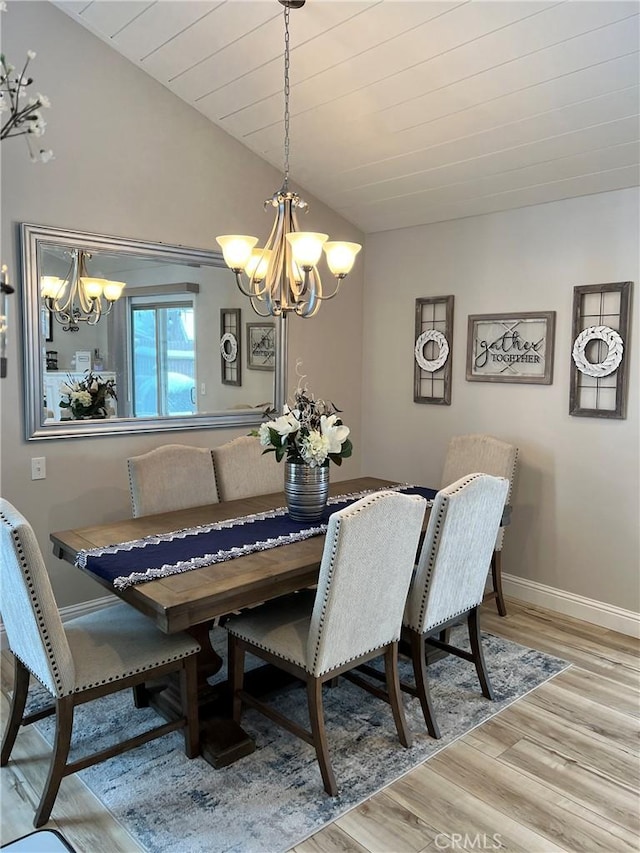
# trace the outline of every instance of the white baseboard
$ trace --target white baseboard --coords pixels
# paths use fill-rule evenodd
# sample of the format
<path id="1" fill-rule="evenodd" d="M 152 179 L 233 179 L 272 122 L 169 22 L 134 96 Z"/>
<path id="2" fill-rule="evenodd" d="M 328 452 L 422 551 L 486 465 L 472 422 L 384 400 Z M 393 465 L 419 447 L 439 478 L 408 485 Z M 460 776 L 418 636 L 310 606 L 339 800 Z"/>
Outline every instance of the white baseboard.
<path id="1" fill-rule="evenodd" d="M 504 573 L 502 577 L 504 595 L 510 597 L 594 624 L 630 636 L 640 638 L 640 614 L 602 602 L 584 597 L 512 575 Z M 63 622 L 118 604 L 119 600 L 115 595 L 107 595 L 99 598 L 62 608 L 60 614 Z M 0 624 L 0 649 L 6 648 L 6 635 L 4 626 Z"/>
<path id="2" fill-rule="evenodd" d="M 630 636 L 640 638 L 640 614 L 599 601 L 588 598 L 506 573 L 502 575 L 503 591 L 506 597 L 510 597 L 585 621 Z"/>
<path id="3" fill-rule="evenodd" d="M 114 595 L 107 595 L 102 597 L 66 607 L 60 609 L 60 615 L 63 622 L 98 611 L 106 607 L 112 606 L 119 603 L 120 599 Z M 4 625 L 0 622 L 0 650 L 7 648 L 6 633 Z"/>

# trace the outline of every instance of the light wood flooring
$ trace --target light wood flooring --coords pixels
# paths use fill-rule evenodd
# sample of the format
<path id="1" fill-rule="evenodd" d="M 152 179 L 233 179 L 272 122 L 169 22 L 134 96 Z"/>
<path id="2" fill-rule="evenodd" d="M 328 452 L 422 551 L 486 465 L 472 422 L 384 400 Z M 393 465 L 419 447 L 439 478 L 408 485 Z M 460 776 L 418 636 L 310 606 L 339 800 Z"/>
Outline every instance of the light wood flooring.
<path id="1" fill-rule="evenodd" d="M 640 849 L 640 797 L 638 740 L 640 709 L 640 641 L 595 626 L 511 601 L 508 618 L 499 618 L 492 603 L 483 606 L 483 629 L 569 660 L 573 666 L 450 746 L 413 771 L 298 846 L 293 853 L 410 853 L 464 850 L 495 850 L 546 853 L 553 851 L 616 853 Z M 48 828 L 57 828 L 80 853 L 132 853 L 141 849 L 77 778 L 64 779 Z M 1 844 L 32 831 L 33 813 L 48 769 L 48 748 L 31 726 L 21 731 L 9 766 L 0 772 Z M 6 720 L 10 670 L 9 655 L 2 657 L 2 719 Z"/>

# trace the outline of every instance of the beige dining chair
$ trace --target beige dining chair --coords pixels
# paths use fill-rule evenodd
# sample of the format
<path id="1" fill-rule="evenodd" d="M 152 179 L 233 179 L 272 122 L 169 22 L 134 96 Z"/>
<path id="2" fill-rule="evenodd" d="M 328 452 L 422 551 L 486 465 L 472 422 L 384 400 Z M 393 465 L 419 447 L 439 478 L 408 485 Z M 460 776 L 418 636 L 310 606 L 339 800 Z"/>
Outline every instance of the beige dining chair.
<path id="1" fill-rule="evenodd" d="M 507 505 L 512 504 L 514 494 L 518 459 L 518 447 L 488 435 L 478 434 L 455 436 L 449 442 L 440 486 L 444 487 L 471 473 L 484 473 L 509 479 L 509 486 Z M 492 589 L 484 598 L 488 599 L 495 598 L 499 616 L 506 616 L 507 612 L 502 586 L 502 554 L 505 532 L 505 527 L 500 527 L 491 561 Z"/>
<path id="2" fill-rule="evenodd" d="M 484 697 L 494 699 L 482 651 L 479 610 L 509 486 L 508 480 L 484 474 L 474 474 L 462 478 L 438 492 L 434 501 L 415 574 L 410 587 L 404 619 L 403 637 L 409 640 L 416 687 L 402 683 L 402 690 L 419 697 L 428 730 L 432 737 L 440 737 L 427 682 L 426 645 L 431 645 L 474 663 Z M 441 632 L 466 614 L 471 651 L 457 648 L 443 641 Z"/>
<path id="3" fill-rule="evenodd" d="M 34 827 L 42 826 L 48 820 L 64 777 L 178 729 L 184 729 L 185 754 L 191 759 L 200 753 L 198 720 L 196 656 L 201 647 L 186 633 L 164 635 L 144 616 L 126 604 L 120 604 L 62 623 L 56 604 L 46 568 L 33 530 L 26 519 L 6 500 L 0 498 L 0 576 L 2 583 L 2 616 L 14 665 L 14 685 L 10 711 L 2 743 L 0 765 L 7 766 L 20 727 L 56 713 L 56 733 L 49 772 L 34 820 Z M 115 745 L 72 762 L 68 762 L 75 706 L 139 684 L 146 679 L 164 676 L 172 672 L 180 673 L 182 713 L 176 720 L 164 723 L 141 734 L 124 739 Z M 42 711 L 24 715 L 31 674 L 53 698 L 54 704 Z M 122 719 L 121 728 L 126 729 L 127 719 Z"/>
<path id="4" fill-rule="evenodd" d="M 216 479 L 220 500 L 226 501 L 283 491 L 284 478 L 283 467 L 276 461 L 274 453 L 263 453 L 263 448 L 256 436 L 242 436 L 212 449 Z"/>
<path id="5" fill-rule="evenodd" d="M 326 792 L 334 797 L 338 790 L 329 755 L 322 700 L 322 685 L 367 660 L 384 654 L 387 688 L 396 728 L 401 744 L 406 747 L 411 746 L 411 735 L 407 728 L 399 689 L 397 655 L 403 612 L 424 517 L 426 502 L 420 497 L 385 491 L 367 496 L 330 516 L 320 569 L 317 591 L 305 590 L 293 596 L 271 602 L 253 611 L 230 619 L 225 626 L 229 634 L 229 677 L 233 698 L 233 719 L 239 723 L 243 704 L 249 705 L 306 742 L 314 746 Z M 244 690 L 244 658 L 247 651 L 290 673 L 306 684 L 310 730 L 305 729 Z M 379 689 L 368 686 L 372 693 L 379 695 Z"/>
<path id="6" fill-rule="evenodd" d="M 133 517 L 154 514 L 215 503 L 219 502 L 211 449 L 173 444 L 169 444 L 128 459 L 129 483 Z"/>

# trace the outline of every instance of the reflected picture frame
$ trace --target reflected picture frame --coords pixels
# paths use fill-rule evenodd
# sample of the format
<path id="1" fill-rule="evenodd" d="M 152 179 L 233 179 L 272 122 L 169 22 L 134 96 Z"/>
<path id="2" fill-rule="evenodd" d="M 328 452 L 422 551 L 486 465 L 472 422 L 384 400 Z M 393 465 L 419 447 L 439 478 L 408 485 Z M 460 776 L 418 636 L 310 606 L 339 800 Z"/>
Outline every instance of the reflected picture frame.
<path id="1" fill-rule="evenodd" d="M 247 368 L 255 370 L 274 370 L 276 355 L 276 332 L 274 323 L 246 323 L 247 337 Z"/>

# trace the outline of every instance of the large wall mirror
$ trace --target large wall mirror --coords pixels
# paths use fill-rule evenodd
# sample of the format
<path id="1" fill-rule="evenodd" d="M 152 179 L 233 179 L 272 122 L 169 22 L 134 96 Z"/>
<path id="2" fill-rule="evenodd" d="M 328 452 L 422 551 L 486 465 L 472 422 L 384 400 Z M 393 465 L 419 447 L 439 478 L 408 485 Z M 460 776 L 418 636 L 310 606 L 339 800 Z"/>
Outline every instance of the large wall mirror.
<path id="1" fill-rule="evenodd" d="M 284 335 L 277 320 L 258 318 L 239 291 L 219 252 L 152 243 L 22 223 L 21 236 L 24 281 L 24 328 L 26 439 L 41 439 L 198 428 L 256 426 L 266 408 L 281 408 Z M 83 276 L 126 284 L 110 311 L 93 324 L 80 319 L 63 322 L 47 306 L 45 282 L 66 282 L 67 292 L 80 258 L 84 263 Z M 70 394 L 90 375 L 97 384 L 113 387 L 116 396 L 107 395 L 104 407 L 92 413 L 69 406 Z"/>

